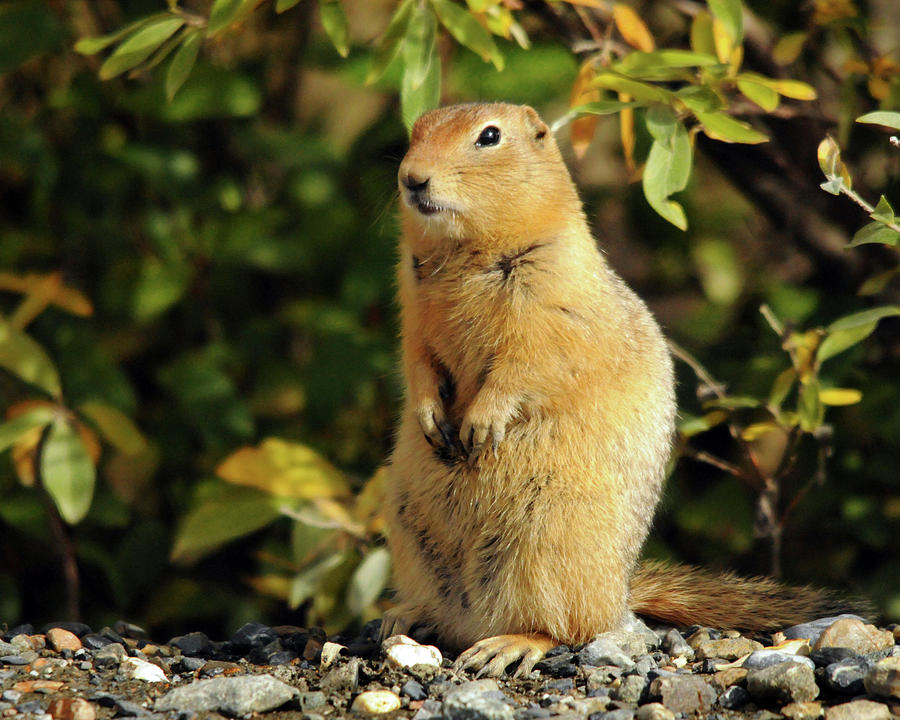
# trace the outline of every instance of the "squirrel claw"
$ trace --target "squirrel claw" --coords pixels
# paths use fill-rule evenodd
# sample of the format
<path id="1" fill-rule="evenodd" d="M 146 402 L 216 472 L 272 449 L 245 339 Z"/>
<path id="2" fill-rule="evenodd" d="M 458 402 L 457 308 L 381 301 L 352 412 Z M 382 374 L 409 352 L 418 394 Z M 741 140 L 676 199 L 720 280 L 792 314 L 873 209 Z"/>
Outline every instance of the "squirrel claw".
<path id="1" fill-rule="evenodd" d="M 477 670 L 476 677 L 501 677 L 509 665 L 519 662 L 513 677 L 522 677 L 530 673 L 534 666 L 555 643 L 547 636 L 542 634 L 511 634 L 491 637 L 480 640 L 460 655 L 453 667 L 457 672 L 469 669 Z"/>

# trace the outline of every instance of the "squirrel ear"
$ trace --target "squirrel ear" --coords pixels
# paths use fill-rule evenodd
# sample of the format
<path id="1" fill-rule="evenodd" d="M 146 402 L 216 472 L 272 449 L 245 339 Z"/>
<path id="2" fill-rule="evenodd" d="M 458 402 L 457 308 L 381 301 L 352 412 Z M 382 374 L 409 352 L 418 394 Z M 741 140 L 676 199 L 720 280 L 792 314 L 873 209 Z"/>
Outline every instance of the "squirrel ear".
<path id="1" fill-rule="evenodd" d="M 523 106 L 526 122 L 528 126 L 532 131 L 534 140 L 539 143 L 541 143 L 549 131 L 548 127 L 541 119 L 537 112 L 531 106 Z"/>

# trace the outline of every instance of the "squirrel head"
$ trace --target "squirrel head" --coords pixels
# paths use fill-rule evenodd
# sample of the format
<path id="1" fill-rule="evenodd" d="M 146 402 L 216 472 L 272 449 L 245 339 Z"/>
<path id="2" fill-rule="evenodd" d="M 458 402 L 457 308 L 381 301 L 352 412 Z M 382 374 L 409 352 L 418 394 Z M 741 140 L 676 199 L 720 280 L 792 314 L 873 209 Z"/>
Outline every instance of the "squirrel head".
<path id="1" fill-rule="evenodd" d="M 531 107 L 498 103 L 456 105 L 424 113 L 414 124 L 409 149 L 400 166 L 398 178 L 407 238 L 422 250 L 448 241 L 499 247 L 515 245 L 523 240 L 556 234 L 563 231 L 572 217 L 581 217 L 581 205 L 566 167 L 548 127 Z"/>

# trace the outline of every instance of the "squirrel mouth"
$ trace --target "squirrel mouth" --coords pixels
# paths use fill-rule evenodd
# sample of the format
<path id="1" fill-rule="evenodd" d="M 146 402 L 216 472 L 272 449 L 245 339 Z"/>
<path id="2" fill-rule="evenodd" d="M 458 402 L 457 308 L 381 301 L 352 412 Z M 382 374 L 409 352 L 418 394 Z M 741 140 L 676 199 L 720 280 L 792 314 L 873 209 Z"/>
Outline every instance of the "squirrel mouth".
<path id="1" fill-rule="evenodd" d="M 407 204 L 423 215 L 430 216 L 446 212 L 452 212 L 453 208 L 449 206 L 437 203 L 432 199 L 420 193 L 413 192 L 409 192 L 405 198 Z"/>

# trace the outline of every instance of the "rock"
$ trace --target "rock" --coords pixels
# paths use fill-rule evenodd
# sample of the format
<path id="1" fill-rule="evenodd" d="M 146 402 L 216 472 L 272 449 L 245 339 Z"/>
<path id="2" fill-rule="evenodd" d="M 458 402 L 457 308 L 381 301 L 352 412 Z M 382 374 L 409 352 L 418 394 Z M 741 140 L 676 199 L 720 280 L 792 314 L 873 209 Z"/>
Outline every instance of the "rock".
<path id="1" fill-rule="evenodd" d="M 865 689 L 871 694 L 887 698 L 900 699 L 900 657 L 888 657 L 879 661 L 869 670 L 864 679 Z"/>
<path id="2" fill-rule="evenodd" d="M 175 637 L 169 640 L 169 644 L 179 649 L 185 655 L 207 657 L 212 648 L 212 644 L 208 636 L 202 632 L 193 632 L 185 635 Z"/>
<path id="3" fill-rule="evenodd" d="M 658 664 L 651 655 L 646 655 L 636 660 L 634 671 L 646 678 L 650 672 L 658 668 Z"/>
<path id="4" fill-rule="evenodd" d="M 573 677 L 568 677 L 550 681 L 544 686 L 543 691 L 549 693 L 571 693 L 575 687 Z"/>
<path id="5" fill-rule="evenodd" d="M 396 694 L 388 690 L 370 690 L 359 694 L 354 700 L 350 709 L 354 712 L 364 712 L 374 714 L 382 714 L 392 712 L 400 707 L 401 704 L 400 699 Z"/>
<path id="6" fill-rule="evenodd" d="M 98 634 L 92 633 L 88 633 L 81 638 L 82 645 L 89 650 L 97 650 L 114 643 L 113 641 Z"/>
<path id="7" fill-rule="evenodd" d="M 815 663 L 810 659 L 803 656 L 791 654 L 776 650 L 766 649 L 759 649 L 750 654 L 743 662 L 741 666 L 749 670 L 756 670 L 787 662 L 797 662 L 806 665 L 811 669 L 815 669 Z"/>
<path id="8" fill-rule="evenodd" d="M 96 716 L 96 711 L 93 705 L 84 699 L 78 698 L 59 698 L 54 700 L 49 704 L 48 713 L 57 720 L 95 720 Z"/>
<path id="9" fill-rule="evenodd" d="M 427 693 L 421 683 L 413 679 L 409 679 L 401 688 L 401 694 L 405 695 L 414 701 L 423 700 L 427 699 Z"/>
<path id="10" fill-rule="evenodd" d="M 168 682 L 168 679 L 162 669 L 157 665 L 135 657 L 125 657 L 120 664 L 120 671 L 124 677 L 145 682 Z"/>
<path id="11" fill-rule="evenodd" d="M 597 713 L 590 716 L 590 720 L 633 720 L 636 714 L 635 710 L 628 708 L 621 708 L 610 711 Z"/>
<path id="12" fill-rule="evenodd" d="M 756 651 L 764 649 L 761 643 L 742 637 L 732 639 L 728 638 L 717 640 L 710 640 L 698 643 L 695 648 L 696 658 L 700 660 L 708 658 L 720 658 L 728 660 L 735 660 Z"/>
<path id="13" fill-rule="evenodd" d="M 703 713 L 709 710 L 716 700 L 716 694 L 713 688 L 702 678 L 688 675 L 659 676 L 650 683 L 649 698 L 661 701 L 664 706 L 676 713 L 690 714 L 699 711 Z"/>
<path id="14" fill-rule="evenodd" d="M 82 648 L 82 644 L 78 636 L 71 632 L 62 628 L 51 628 L 46 632 L 48 642 L 51 648 L 58 652 L 65 650 L 69 650 L 74 652 Z"/>
<path id="15" fill-rule="evenodd" d="M 171 690 L 155 702 L 154 710 L 158 712 L 167 712 L 171 711 L 218 712 L 232 716 L 242 716 L 249 713 L 265 712 L 279 707 L 299 695 L 298 690 L 268 675 L 246 675 L 200 680 L 195 681 L 188 685 Z"/>
<path id="16" fill-rule="evenodd" d="M 32 652 L 38 652 L 46 647 L 46 640 L 41 636 L 31 636 L 23 634 L 19 634 L 11 637 L 10 644 L 21 654 Z"/>
<path id="17" fill-rule="evenodd" d="M 420 707 L 411 720 L 437 720 L 443 717 L 441 712 L 442 708 L 441 702 L 429 699 L 425 701 L 421 708 Z"/>
<path id="18" fill-rule="evenodd" d="M 672 657 L 684 657 L 690 660 L 694 660 L 694 650 L 688 644 L 678 630 L 672 629 L 667 632 L 662 641 L 662 649 Z"/>
<path id="19" fill-rule="evenodd" d="M 823 717 L 824 712 L 821 703 L 814 701 L 791 703 L 781 708 L 781 713 L 791 720 L 817 720 Z"/>
<path id="20" fill-rule="evenodd" d="M 535 669 L 549 676 L 558 678 L 574 676 L 577 672 L 577 667 L 573 662 L 576 656 L 572 653 L 563 653 L 558 655 L 543 659 L 535 665 Z"/>
<path id="21" fill-rule="evenodd" d="M 740 684 L 744 682 L 749 671 L 745 668 L 740 667 L 736 668 L 731 668 L 717 672 L 710 680 L 713 685 L 720 691 L 724 691 L 727 687 Z"/>
<path id="22" fill-rule="evenodd" d="M 47 694 L 59 691 L 64 685 L 63 681 L 43 680 L 27 680 L 18 682 L 13 685 L 13 690 L 25 693 L 40 693 Z"/>
<path id="23" fill-rule="evenodd" d="M 396 635 L 389 638 L 382 644 L 388 664 L 395 668 L 407 668 L 416 665 L 428 665 L 440 667 L 443 659 L 440 651 L 434 645 L 421 645 L 414 640 L 404 635 Z"/>
<path id="24" fill-rule="evenodd" d="M 149 640 L 149 633 L 143 628 L 134 624 L 123 621 L 116 621 L 113 626 L 113 630 L 121 636 L 128 638 L 132 638 L 136 640 L 145 641 Z"/>
<path id="25" fill-rule="evenodd" d="M 806 665 L 798 662 L 788 662 L 757 670 L 751 670 L 747 677 L 747 689 L 753 699 L 763 704 L 777 703 L 784 704 L 791 702 L 804 702 L 814 700 L 819 694 L 813 670 Z"/>
<path id="26" fill-rule="evenodd" d="M 629 675 L 622 678 L 621 684 L 616 688 L 612 689 L 611 696 L 614 700 L 635 704 L 639 702 L 647 683 L 644 678 L 639 675 Z"/>
<path id="27" fill-rule="evenodd" d="M 578 660 L 581 665 L 598 666 L 610 665 L 619 667 L 626 671 L 634 668 L 635 664 L 631 657 L 627 654 L 612 640 L 604 635 L 599 635 L 584 647 L 578 654 Z"/>
<path id="28" fill-rule="evenodd" d="M 675 714 L 663 705 L 659 703 L 649 703 L 639 707 L 635 715 L 636 720 L 674 720 Z"/>
<path id="29" fill-rule="evenodd" d="M 865 658 L 856 656 L 828 665 L 822 673 L 828 688 L 839 693 L 850 695 L 857 695 L 865 693 L 864 679 L 871 666 Z"/>
<path id="30" fill-rule="evenodd" d="M 298 701 L 302 711 L 313 710 L 322 707 L 327 703 L 327 697 L 322 691 L 312 691 L 308 692 L 299 692 Z"/>
<path id="31" fill-rule="evenodd" d="M 265 645 L 254 647 L 247 656 L 248 659 L 251 663 L 259 665 L 283 665 L 289 663 L 297 656 L 295 652 L 287 650 L 283 647 L 279 639 L 276 639 Z"/>
<path id="32" fill-rule="evenodd" d="M 621 669 L 614 666 L 602 666 L 591 671 L 586 680 L 586 688 L 587 692 L 591 692 L 607 686 L 620 677 L 622 673 Z"/>
<path id="33" fill-rule="evenodd" d="M 806 638 L 812 646 L 824 631 L 835 622 L 841 619 L 846 619 L 851 618 L 864 622 L 864 619 L 856 615 L 850 614 L 843 614 L 841 615 L 827 617 L 789 627 L 781 633 L 786 639 L 795 639 Z"/>
<path id="34" fill-rule="evenodd" d="M 325 642 L 321 649 L 321 667 L 325 668 L 331 665 L 339 656 L 342 651 L 346 649 L 345 646 L 337 643 L 329 642 Z"/>
<path id="35" fill-rule="evenodd" d="M 99 669 L 118 666 L 122 660 L 126 657 L 126 652 L 124 647 L 116 643 L 112 643 L 99 649 L 93 652 L 93 659 L 95 667 Z"/>
<path id="36" fill-rule="evenodd" d="M 720 695 L 718 700 L 720 705 L 725 708 L 734 710 L 744 706 L 749 702 L 750 696 L 746 689 L 736 685 L 733 685 L 726 688 Z"/>
<path id="37" fill-rule="evenodd" d="M 85 635 L 91 632 L 91 628 L 87 625 L 79 622 L 61 621 L 47 623 L 41 629 L 41 633 L 46 634 L 51 628 L 58 628 L 66 630 L 81 638 Z M 33 628 L 29 625 L 19 627 L 12 629 L 16 632 L 22 632 L 29 635 L 33 635 Z"/>
<path id="38" fill-rule="evenodd" d="M 9 643 L 0 640 L 0 657 L 7 656 L 12 656 L 18 654 L 18 650 L 13 646 Z"/>
<path id="39" fill-rule="evenodd" d="M 360 661 L 358 658 L 350 658 L 346 664 L 337 666 L 330 670 L 321 681 L 320 686 L 323 691 L 327 693 L 332 693 L 347 690 L 351 692 L 356 692 L 358 686 L 358 682 Z"/>
<path id="40" fill-rule="evenodd" d="M 859 654 L 863 654 L 875 652 L 893 647 L 894 643 L 893 634 L 889 631 L 879 629 L 856 618 L 844 618 L 838 620 L 824 630 L 813 645 L 813 649 L 820 649 L 824 647 L 842 647 L 849 648 Z"/>
<path id="41" fill-rule="evenodd" d="M 280 639 L 276 631 L 263 623 L 255 622 L 248 622 L 239 628 L 231 637 L 230 642 L 235 649 L 241 652 L 246 652 L 255 647 L 261 647 Z"/>
<path id="42" fill-rule="evenodd" d="M 831 647 L 826 647 L 818 650 L 811 651 L 809 657 L 817 667 L 825 667 L 833 663 L 840 662 L 848 658 L 858 658 L 862 656 L 849 648 Z"/>
<path id="43" fill-rule="evenodd" d="M 827 708 L 825 712 L 825 720 L 890 720 L 891 713 L 887 706 L 883 704 L 869 700 L 861 699 Z"/>
<path id="44" fill-rule="evenodd" d="M 447 691 L 444 698 L 442 709 L 445 716 L 450 720 L 514 720 L 513 709 L 503 699 L 495 680 L 476 680 L 466 682 Z"/>

